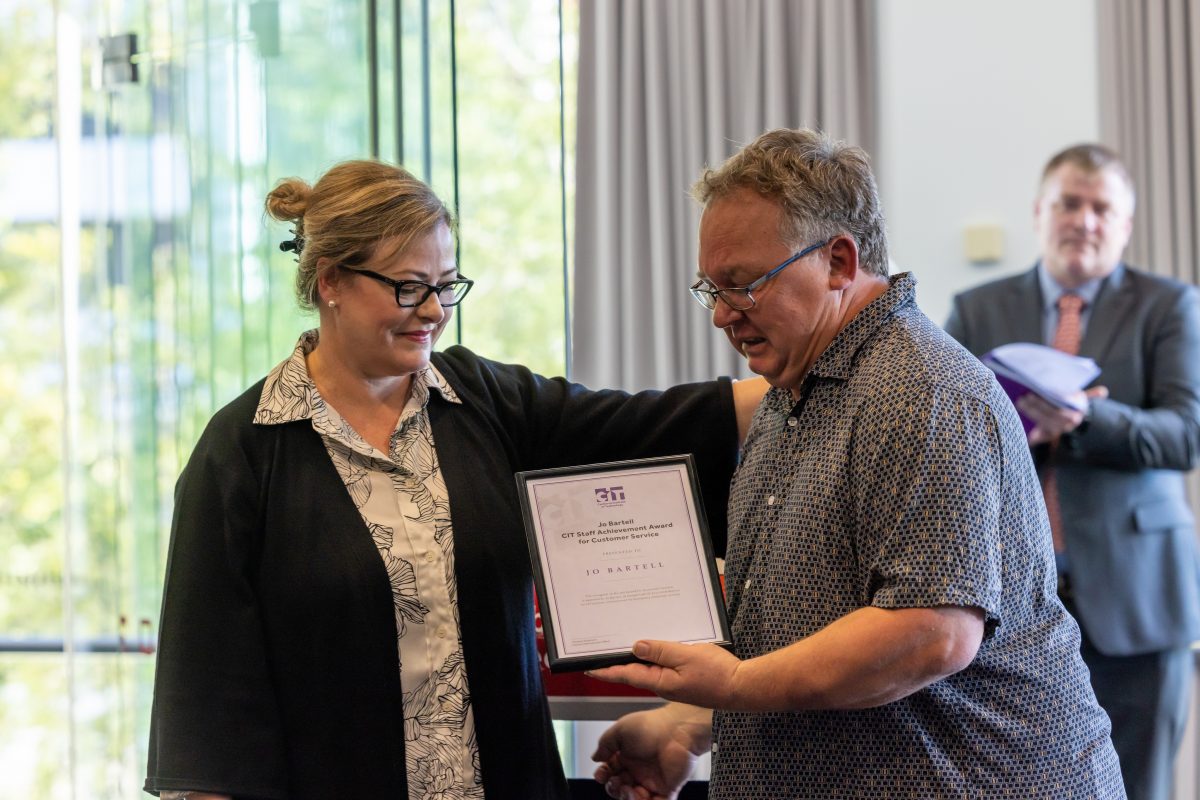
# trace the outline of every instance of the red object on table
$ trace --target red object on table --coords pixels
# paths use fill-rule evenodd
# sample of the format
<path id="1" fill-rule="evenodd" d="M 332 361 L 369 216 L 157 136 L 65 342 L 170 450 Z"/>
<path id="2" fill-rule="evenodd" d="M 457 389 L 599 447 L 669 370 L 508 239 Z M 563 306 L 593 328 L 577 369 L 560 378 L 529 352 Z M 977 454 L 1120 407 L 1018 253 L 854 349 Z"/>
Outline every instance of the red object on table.
<path id="1" fill-rule="evenodd" d="M 589 677 L 582 672 L 550 673 L 540 612 L 535 595 L 534 600 L 537 643 L 543 683 L 548 697 L 583 697 L 606 698 L 643 697 L 654 697 L 653 693 L 625 685 L 602 681 Z"/>

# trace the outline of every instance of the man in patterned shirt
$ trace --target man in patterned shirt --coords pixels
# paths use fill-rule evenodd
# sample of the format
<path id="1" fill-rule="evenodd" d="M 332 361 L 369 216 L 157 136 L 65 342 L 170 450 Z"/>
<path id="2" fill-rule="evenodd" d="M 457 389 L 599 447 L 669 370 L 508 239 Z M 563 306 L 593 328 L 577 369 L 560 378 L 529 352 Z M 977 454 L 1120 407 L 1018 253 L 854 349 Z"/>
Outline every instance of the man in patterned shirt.
<path id="1" fill-rule="evenodd" d="M 1020 421 L 989 372 L 917 309 L 912 275 L 887 276 L 886 234 L 875 184 L 864 152 L 809 130 L 768 132 L 699 181 L 693 192 L 704 207 L 700 228 L 700 279 L 691 289 L 753 369 L 773 385 L 757 411 L 731 491 L 726 582 L 735 649 L 644 640 L 634 646 L 643 663 L 596 670 L 596 676 L 650 689 L 674 703 L 619 719 L 600 739 L 597 776 L 613 797 L 674 798 L 700 753 L 712 749 L 711 798 L 1124 797 L 1108 719 L 1097 704 L 1079 653 L 1079 629 L 1058 600 L 1048 521 Z"/>

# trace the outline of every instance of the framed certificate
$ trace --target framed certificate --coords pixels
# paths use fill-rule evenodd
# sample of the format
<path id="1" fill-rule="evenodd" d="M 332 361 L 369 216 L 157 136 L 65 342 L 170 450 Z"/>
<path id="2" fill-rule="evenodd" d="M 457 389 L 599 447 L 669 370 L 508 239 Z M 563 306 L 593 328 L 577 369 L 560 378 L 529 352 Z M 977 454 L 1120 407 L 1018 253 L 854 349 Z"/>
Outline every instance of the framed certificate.
<path id="1" fill-rule="evenodd" d="M 551 672 L 579 670 L 635 661 L 631 646 L 642 638 L 729 645 L 731 640 L 722 593 L 691 454 L 523 472 L 516 473 Z"/>

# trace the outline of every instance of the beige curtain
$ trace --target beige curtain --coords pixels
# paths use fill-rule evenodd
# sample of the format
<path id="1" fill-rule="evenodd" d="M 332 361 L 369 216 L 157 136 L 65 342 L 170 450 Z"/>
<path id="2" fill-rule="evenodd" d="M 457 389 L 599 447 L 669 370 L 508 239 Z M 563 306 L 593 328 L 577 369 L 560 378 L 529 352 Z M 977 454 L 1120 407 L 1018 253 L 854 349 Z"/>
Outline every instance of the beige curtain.
<path id="1" fill-rule="evenodd" d="M 1103 139 L 1121 153 L 1128 164 L 1139 192 L 1134 234 L 1126 257 L 1137 266 L 1195 284 L 1200 284 L 1200 109 L 1196 102 L 1200 94 L 1200 6 L 1193 0 L 1097 0 L 1100 65 L 1101 130 Z"/>
<path id="2" fill-rule="evenodd" d="M 695 279 L 699 212 L 687 191 L 705 165 L 716 165 L 764 130 L 781 127 L 815 126 L 873 151 L 875 140 L 874 0 L 581 0 L 572 340 L 572 377 L 589 385 L 638 389 L 745 372 L 740 359 L 685 290 Z"/>

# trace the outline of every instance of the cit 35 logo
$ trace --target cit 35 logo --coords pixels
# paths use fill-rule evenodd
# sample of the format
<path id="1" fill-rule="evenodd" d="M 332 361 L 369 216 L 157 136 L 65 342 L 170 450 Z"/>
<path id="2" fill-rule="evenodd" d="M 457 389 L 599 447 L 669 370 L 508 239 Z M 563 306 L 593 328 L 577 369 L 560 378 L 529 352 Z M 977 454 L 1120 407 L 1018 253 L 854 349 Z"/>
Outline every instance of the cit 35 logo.
<path id="1" fill-rule="evenodd" d="M 611 486 L 613 487 L 597 488 L 594 491 L 595 500 L 597 504 L 604 507 L 619 506 L 624 504 L 626 498 L 623 486 Z"/>

